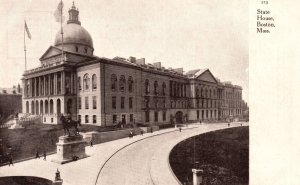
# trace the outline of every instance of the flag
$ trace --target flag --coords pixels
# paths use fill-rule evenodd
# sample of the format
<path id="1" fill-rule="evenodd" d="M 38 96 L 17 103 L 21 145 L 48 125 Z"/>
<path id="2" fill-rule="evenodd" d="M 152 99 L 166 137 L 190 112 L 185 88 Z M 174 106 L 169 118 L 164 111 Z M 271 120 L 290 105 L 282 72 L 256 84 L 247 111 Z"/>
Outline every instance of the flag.
<path id="1" fill-rule="evenodd" d="M 25 30 L 29 39 L 31 39 L 31 34 L 28 28 L 26 21 L 25 22 Z"/>
<path id="2" fill-rule="evenodd" d="M 62 1 L 60 1 L 60 2 L 57 7 L 57 8 L 54 13 L 54 15 L 56 22 L 62 22 L 60 21 L 64 22 L 65 16 L 64 18 L 62 11 L 63 13 L 63 9 L 64 5 Z"/>

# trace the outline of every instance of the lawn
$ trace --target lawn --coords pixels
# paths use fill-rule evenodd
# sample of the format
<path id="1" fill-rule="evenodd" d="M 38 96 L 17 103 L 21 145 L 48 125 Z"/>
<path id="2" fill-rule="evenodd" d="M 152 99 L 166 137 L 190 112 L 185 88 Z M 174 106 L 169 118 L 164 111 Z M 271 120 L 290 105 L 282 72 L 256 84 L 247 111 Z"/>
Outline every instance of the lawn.
<path id="1" fill-rule="evenodd" d="M 219 131 L 212 132 L 196 136 L 188 139 L 178 144 L 172 150 L 169 158 L 171 167 L 175 174 L 182 183 L 187 185 L 192 184 L 192 169 L 195 165 L 194 161 L 198 161 L 199 168 L 204 170 L 205 176 L 205 184 L 222 185 L 226 184 L 235 185 L 244 185 L 249 184 L 249 127 L 240 127 L 238 128 L 231 128 Z"/>

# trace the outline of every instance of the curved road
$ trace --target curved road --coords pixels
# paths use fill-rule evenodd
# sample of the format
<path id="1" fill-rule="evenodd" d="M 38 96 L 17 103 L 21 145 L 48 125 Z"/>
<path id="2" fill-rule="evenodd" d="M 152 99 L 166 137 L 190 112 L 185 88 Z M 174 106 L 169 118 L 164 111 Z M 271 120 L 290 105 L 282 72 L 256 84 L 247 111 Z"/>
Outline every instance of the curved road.
<path id="1" fill-rule="evenodd" d="M 135 185 L 167 184 L 165 185 L 174 184 L 179 184 L 179 183 L 173 173 L 170 169 L 168 159 L 169 153 L 174 146 L 181 141 L 192 136 L 211 131 L 220 129 L 227 128 L 227 124 L 211 124 L 209 125 L 202 125 L 192 128 L 186 128 L 182 130 L 182 132 L 177 131 L 152 137 L 139 141 L 128 146 L 118 152 L 111 158 L 107 162 L 102 169 L 97 180 L 97 185 Z"/>

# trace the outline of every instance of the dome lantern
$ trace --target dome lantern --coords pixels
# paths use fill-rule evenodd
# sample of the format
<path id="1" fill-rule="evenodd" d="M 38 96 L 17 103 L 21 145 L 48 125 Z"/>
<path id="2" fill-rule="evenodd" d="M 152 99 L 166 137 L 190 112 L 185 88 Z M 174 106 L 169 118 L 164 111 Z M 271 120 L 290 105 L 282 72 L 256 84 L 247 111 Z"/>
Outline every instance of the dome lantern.
<path id="1" fill-rule="evenodd" d="M 72 6 L 69 10 L 68 13 L 69 11 L 69 20 L 67 22 L 68 24 L 73 23 L 81 25 L 81 22 L 79 20 L 79 14 L 78 7 L 77 9 L 74 3 L 74 2 L 73 0 L 73 4 Z"/>

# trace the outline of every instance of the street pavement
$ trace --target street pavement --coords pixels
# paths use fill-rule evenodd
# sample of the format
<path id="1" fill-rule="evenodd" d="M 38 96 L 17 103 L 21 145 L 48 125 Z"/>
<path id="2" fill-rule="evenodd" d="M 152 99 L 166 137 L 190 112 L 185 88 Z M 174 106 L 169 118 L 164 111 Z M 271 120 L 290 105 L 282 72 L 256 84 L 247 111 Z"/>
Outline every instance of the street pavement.
<path id="1" fill-rule="evenodd" d="M 50 154 L 45 162 L 42 157 L 39 159 L 34 159 L 16 163 L 12 167 L 6 166 L 0 167 L 0 176 L 36 176 L 53 180 L 57 169 L 61 172 L 61 177 L 63 180 L 63 185 L 89 185 L 100 184 L 104 185 L 117 184 L 136 184 L 140 185 L 147 184 L 178 184 L 177 181 L 169 167 L 168 156 L 170 151 L 178 142 L 194 135 L 218 129 L 227 128 L 227 124 L 219 124 L 213 124 L 191 125 L 180 132 L 174 128 L 161 130 L 153 133 L 147 133 L 142 136 L 138 135 L 131 138 L 126 138 L 113 141 L 96 145 L 92 147 L 86 146 L 86 152 L 89 157 L 78 161 L 61 165 L 50 161 L 56 156 Z M 231 124 L 231 126 L 239 126 L 239 124 Z"/>

